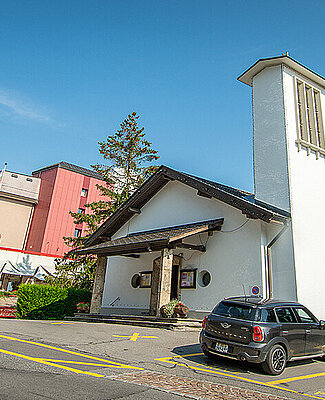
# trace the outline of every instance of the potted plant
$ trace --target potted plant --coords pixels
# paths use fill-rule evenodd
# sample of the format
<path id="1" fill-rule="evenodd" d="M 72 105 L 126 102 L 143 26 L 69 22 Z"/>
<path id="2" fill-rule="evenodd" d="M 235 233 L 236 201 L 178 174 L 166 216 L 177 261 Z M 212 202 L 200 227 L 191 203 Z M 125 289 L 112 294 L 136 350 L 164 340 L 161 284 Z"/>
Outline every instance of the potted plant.
<path id="1" fill-rule="evenodd" d="M 162 317 L 169 318 L 186 318 L 189 311 L 189 308 L 177 299 L 172 299 L 168 304 L 164 305 L 160 308 L 160 312 L 162 316 Z"/>
<path id="2" fill-rule="evenodd" d="M 80 302 L 76 304 L 77 310 L 80 313 L 89 313 L 90 308 L 90 304 L 88 303 L 82 302 Z"/>

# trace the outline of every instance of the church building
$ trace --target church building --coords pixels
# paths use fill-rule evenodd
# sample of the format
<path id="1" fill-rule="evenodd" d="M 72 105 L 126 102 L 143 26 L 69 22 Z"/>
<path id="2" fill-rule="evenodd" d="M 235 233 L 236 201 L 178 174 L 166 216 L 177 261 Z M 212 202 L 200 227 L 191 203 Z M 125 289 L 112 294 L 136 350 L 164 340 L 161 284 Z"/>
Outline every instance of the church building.
<path id="1" fill-rule="evenodd" d="M 325 140 L 324 132 L 325 79 L 288 56 L 283 56 L 259 60 L 237 79 L 252 87 L 253 112 L 254 172 L 255 193 L 249 193 L 164 166 L 160 167 L 86 242 L 80 253 L 96 254 L 98 258 L 91 311 L 106 314 L 125 314 L 159 315 L 160 307 L 176 297 L 190 308 L 189 316 L 200 318 L 209 313 L 216 303 L 225 297 L 240 295 L 259 295 L 264 297 L 299 301 L 311 309 L 318 318 L 325 319 Z"/>

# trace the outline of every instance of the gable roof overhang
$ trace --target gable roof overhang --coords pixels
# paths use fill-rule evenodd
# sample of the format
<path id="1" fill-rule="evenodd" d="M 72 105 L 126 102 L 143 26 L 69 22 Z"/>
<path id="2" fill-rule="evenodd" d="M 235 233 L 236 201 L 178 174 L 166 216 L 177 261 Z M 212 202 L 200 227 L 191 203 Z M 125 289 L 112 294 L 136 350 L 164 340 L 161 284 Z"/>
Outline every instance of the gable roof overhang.
<path id="1" fill-rule="evenodd" d="M 217 231 L 220 230 L 223 223 L 223 218 L 205 221 L 204 221 L 152 230 L 133 233 L 126 236 L 85 248 L 73 251 L 77 254 L 93 254 L 105 256 L 128 255 L 136 253 L 159 251 L 165 248 L 171 248 L 180 247 L 194 250 L 205 251 L 205 246 L 183 243 L 183 240 L 190 237 L 201 233 Z"/>
<path id="2" fill-rule="evenodd" d="M 266 68 L 279 65 L 285 65 L 290 68 L 320 85 L 320 86 L 325 87 L 325 79 L 321 76 L 303 65 L 292 58 L 286 55 L 282 56 L 267 58 L 260 59 L 243 73 L 236 79 L 252 87 L 253 81 L 253 77 Z"/>
<path id="3" fill-rule="evenodd" d="M 140 213 L 142 207 L 170 181 L 177 181 L 197 190 L 197 194 L 204 197 L 217 199 L 229 205 L 242 211 L 247 217 L 261 220 L 266 222 L 277 221 L 285 224 L 290 216 L 288 212 L 276 208 L 270 205 L 259 202 L 253 203 L 251 199 L 252 194 L 209 181 L 174 170 L 162 164 L 155 173 L 144 182 L 142 186 L 135 191 L 132 196 L 117 209 L 91 236 L 84 241 L 84 246 L 87 247 L 110 240 L 113 235 L 133 216 Z"/>

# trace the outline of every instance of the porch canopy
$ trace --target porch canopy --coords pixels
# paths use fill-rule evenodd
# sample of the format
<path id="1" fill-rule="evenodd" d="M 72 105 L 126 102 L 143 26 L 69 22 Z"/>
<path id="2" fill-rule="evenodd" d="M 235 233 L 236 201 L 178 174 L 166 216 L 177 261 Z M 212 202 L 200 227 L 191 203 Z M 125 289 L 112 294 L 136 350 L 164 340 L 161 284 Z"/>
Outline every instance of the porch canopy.
<path id="1" fill-rule="evenodd" d="M 135 256 L 135 253 L 141 253 L 155 251 L 159 251 L 165 248 L 184 248 L 192 250 L 205 251 L 205 246 L 201 245 L 184 243 L 183 240 L 199 233 L 210 232 L 220 230 L 224 220 L 223 218 L 222 218 L 170 227 L 133 233 L 126 236 L 74 251 L 77 254 L 95 254 L 99 256 L 109 256 L 124 255 Z"/>

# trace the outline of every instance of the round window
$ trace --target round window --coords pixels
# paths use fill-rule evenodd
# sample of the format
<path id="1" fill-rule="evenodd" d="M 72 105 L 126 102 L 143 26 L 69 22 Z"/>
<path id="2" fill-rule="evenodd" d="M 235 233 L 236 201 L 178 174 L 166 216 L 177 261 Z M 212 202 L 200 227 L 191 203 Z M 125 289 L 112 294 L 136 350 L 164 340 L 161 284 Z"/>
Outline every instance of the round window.
<path id="1" fill-rule="evenodd" d="M 201 287 L 205 287 L 209 285 L 211 281 L 211 274 L 207 271 L 205 270 L 200 272 L 198 278 L 198 282 Z"/>
<path id="2" fill-rule="evenodd" d="M 134 288 L 138 288 L 140 285 L 140 276 L 139 274 L 135 274 L 135 276 L 134 274 L 131 280 L 131 286 Z"/>

